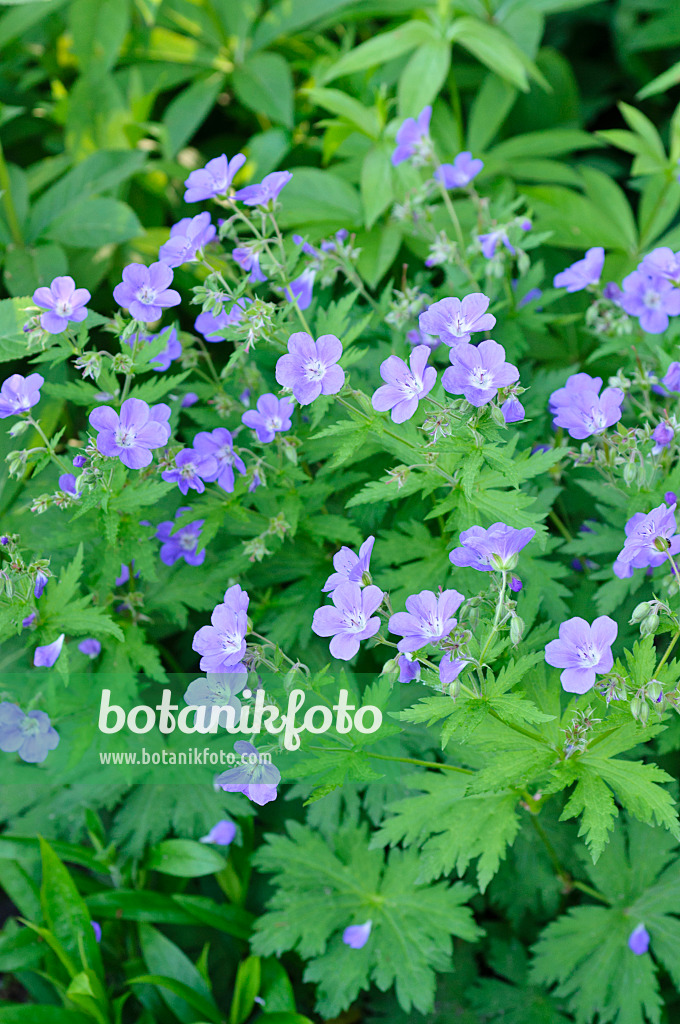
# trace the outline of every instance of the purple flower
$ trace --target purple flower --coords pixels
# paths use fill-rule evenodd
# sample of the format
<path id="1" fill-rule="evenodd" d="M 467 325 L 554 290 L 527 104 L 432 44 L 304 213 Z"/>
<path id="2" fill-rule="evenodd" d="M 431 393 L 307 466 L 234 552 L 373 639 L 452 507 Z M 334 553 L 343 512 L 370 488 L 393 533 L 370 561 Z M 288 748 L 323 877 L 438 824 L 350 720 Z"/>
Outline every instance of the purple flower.
<path id="1" fill-rule="evenodd" d="M 554 414 L 559 408 L 564 406 L 568 407 L 572 405 L 575 399 L 585 391 L 598 395 L 602 384 L 602 378 L 594 378 L 585 373 L 577 373 L 569 377 L 563 387 L 556 390 L 549 396 L 548 407 L 550 412 Z"/>
<path id="2" fill-rule="evenodd" d="M 522 580 L 518 577 L 513 575 L 510 579 L 509 584 L 509 588 L 512 592 L 517 593 L 521 592 L 523 588 Z"/>
<path id="3" fill-rule="evenodd" d="M 505 362 L 505 349 L 493 340 L 485 340 L 476 347 L 470 344 L 461 344 L 450 350 L 451 366 L 444 371 L 442 382 L 445 390 L 452 394 L 462 394 L 471 405 L 480 407 L 490 402 L 497 394 L 499 389 L 515 383 L 519 378 L 519 370 L 513 365 Z"/>
<path id="4" fill-rule="evenodd" d="M 34 586 L 34 596 L 37 600 L 41 597 L 47 584 L 49 577 L 43 570 L 37 570 Z"/>
<path id="5" fill-rule="evenodd" d="M 345 928 L 343 932 L 342 939 L 343 943 L 353 949 L 360 949 L 364 947 L 369 939 L 372 927 L 372 921 L 370 920 L 360 925 L 352 925 Z"/>
<path id="6" fill-rule="evenodd" d="M 490 261 L 495 255 L 497 246 L 500 242 L 513 256 L 516 252 L 516 248 L 512 245 L 504 228 L 501 228 L 491 232 L 477 236 L 483 256 Z"/>
<path id="7" fill-rule="evenodd" d="M 102 935 L 102 931 L 101 927 L 97 921 L 91 920 L 90 922 L 94 932 L 95 939 L 98 943 L 101 942 Z"/>
<path id="8" fill-rule="evenodd" d="M 391 410 L 391 417 L 394 423 L 402 423 L 411 418 L 417 410 L 420 399 L 426 396 L 436 384 L 437 375 L 436 368 L 426 365 L 431 351 L 427 345 L 415 347 L 409 358 L 409 365 L 402 359 L 393 355 L 388 357 L 380 366 L 380 375 L 386 383 L 377 389 L 372 398 L 372 407 L 378 411 Z"/>
<path id="9" fill-rule="evenodd" d="M 673 428 L 667 421 L 661 421 L 653 431 L 651 436 L 655 443 L 652 454 L 658 454 L 672 443 L 675 433 Z"/>
<path id="10" fill-rule="evenodd" d="M 195 329 L 204 336 L 205 340 L 212 343 L 222 341 L 227 336 L 224 332 L 238 324 L 242 320 L 244 308 L 253 301 L 246 297 L 240 297 L 234 304 L 229 311 L 223 310 L 218 315 L 210 311 L 199 314 L 195 322 Z"/>
<path id="11" fill-rule="evenodd" d="M 557 406 L 553 426 L 567 429 L 571 437 L 581 440 L 600 434 L 620 420 L 622 414 L 621 407 L 625 394 L 620 388 L 608 387 L 598 396 L 597 392 L 588 390 L 574 391 L 570 404 Z"/>
<path id="12" fill-rule="evenodd" d="M 200 666 L 201 671 L 213 673 L 235 671 L 235 666 L 239 666 L 246 651 L 245 637 L 247 630 L 247 615 L 245 609 L 236 610 L 223 602 L 213 610 L 211 617 L 211 625 L 202 626 L 194 635 L 192 649 L 201 655 Z"/>
<path id="13" fill-rule="evenodd" d="M 462 301 L 457 298 L 445 298 L 434 303 L 419 315 L 419 328 L 424 334 L 437 336 L 449 346 L 469 342 L 472 333 L 491 330 L 496 322 L 495 316 L 486 312 L 490 301 L 488 297 L 481 293 L 473 293 L 464 297 Z"/>
<path id="14" fill-rule="evenodd" d="M 64 641 L 64 636 L 63 632 L 57 639 L 50 644 L 36 647 L 34 654 L 34 658 L 33 663 L 35 667 L 44 667 L 51 668 L 57 661 L 61 653 Z"/>
<path id="15" fill-rule="evenodd" d="M 333 564 L 336 571 L 329 576 L 321 592 L 332 592 L 343 583 L 349 582 L 364 585 L 371 582 L 369 569 L 371 556 L 375 540 L 375 536 L 369 536 L 360 547 L 358 555 L 351 549 L 344 545 L 333 557 Z"/>
<path id="16" fill-rule="evenodd" d="M 539 300 L 542 296 L 542 290 L 538 288 L 532 288 L 524 296 L 520 298 L 517 304 L 517 308 L 521 308 L 534 301 Z"/>
<path id="17" fill-rule="evenodd" d="M 229 493 L 234 491 L 234 468 L 243 476 L 246 472 L 246 468 L 242 459 L 234 451 L 232 434 L 225 428 L 218 427 L 211 432 L 199 432 L 194 439 L 194 450 L 204 456 L 215 460 L 216 467 L 213 473 L 202 472 L 203 478 L 208 482 L 217 482 L 219 487 Z"/>
<path id="18" fill-rule="evenodd" d="M 406 339 L 407 343 L 413 347 L 425 345 L 433 351 L 441 345 L 441 338 L 428 335 L 419 329 L 413 329 L 407 332 Z"/>
<path id="19" fill-rule="evenodd" d="M 673 556 L 680 551 L 680 535 L 676 534 L 675 504 L 668 507 L 663 503 L 647 514 L 637 513 L 628 520 L 625 527 L 626 538 L 624 546 L 613 565 L 614 574 L 621 579 L 632 577 L 634 568 L 657 567 L 664 563 L 669 555 Z"/>
<path id="20" fill-rule="evenodd" d="M 284 186 L 292 180 L 292 174 L 288 171 L 278 171 L 266 175 L 262 182 L 244 187 L 235 193 L 234 198 L 249 206 L 266 206 L 276 200 Z"/>
<path id="21" fill-rule="evenodd" d="M 90 413 L 89 422 L 99 432 L 97 438 L 97 447 L 100 453 L 107 457 L 118 457 L 125 466 L 132 469 L 140 469 L 150 464 L 152 460 L 151 450 L 162 447 L 168 442 L 171 430 L 168 420 L 171 412 L 170 407 L 162 403 L 151 407 L 144 401 L 136 398 L 128 398 L 122 404 L 119 415 L 112 407 L 106 406 L 98 407 Z"/>
<path id="22" fill-rule="evenodd" d="M 545 646 L 545 660 L 551 666 L 564 669 L 560 676 L 563 689 L 570 693 L 584 694 L 594 686 L 597 674 L 606 674 L 613 668 L 613 658 L 611 647 L 617 637 L 618 627 L 615 621 L 606 615 L 597 617 L 591 625 L 585 620 L 579 617 L 574 617 L 561 624 L 559 628 L 559 639 L 551 641 Z"/>
<path id="23" fill-rule="evenodd" d="M 323 335 L 316 341 L 306 332 L 297 332 L 290 336 L 288 342 L 288 354 L 281 356 L 277 361 L 275 374 L 277 382 L 284 387 L 290 388 L 300 405 L 308 405 L 321 395 L 330 395 L 338 393 L 344 385 L 345 373 L 337 364 L 342 354 L 342 345 L 338 338 L 333 335 Z"/>
<path id="24" fill-rule="evenodd" d="M 88 461 L 86 457 L 82 455 L 76 455 L 73 460 L 73 464 L 74 468 L 79 468 L 77 469 L 83 468 L 87 465 L 87 461 Z"/>
<path id="25" fill-rule="evenodd" d="M 227 673 L 207 673 L 205 678 L 195 679 L 189 686 L 184 695 L 184 699 L 188 705 L 207 708 L 220 707 L 219 723 L 225 727 L 228 723 L 227 709 L 233 709 L 235 722 L 239 719 L 242 704 L 237 695 L 244 689 L 247 679 L 247 674 L 243 665 L 237 665 Z M 205 717 L 208 722 L 210 717 Z"/>
<path id="26" fill-rule="evenodd" d="M 134 567 L 134 559 L 133 559 L 130 566 L 122 563 L 120 569 L 120 574 L 114 581 L 114 586 L 121 586 L 129 582 L 131 575 L 131 567 Z M 138 572 L 134 574 L 136 579 L 140 576 Z"/>
<path id="27" fill-rule="evenodd" d="M 632 953 L 638 956 L 645 954 L 648 950 L 650 942 L 650 936 L 644 925 L 640 922 L 631 933 L 628 939 L 628 946 Z"/>
<path id="28" fill-rule="evenodd" d="M 404 638 L 397 643 L 400 652 L 413 652 L 430 643 L 435 644 L 449 635 L 458 622 L 454 615 L 465 597 L 455 590 L 446 590 L 437 595 L 433 591 L 425 590 L 418 594 L 409 596 L 405 601 L 407 612 L 399 612 L 391 616 L 389 623 L 389 631 Z"/>
<path id="29" fill-rule="evenodd" d="M 443 685 L 448 685 L 456 680 L 462 671 L 468 663 L 466 659 L 455 658 L 452 653 L 446 653 L 441 660 L 439 667 L 439 672 L 440 680 Z"/>
<path id="30" fill-rule="evenodd" d="M 101 652 L 101 642 L 95 638 L 86 638 L 78 644 L 79 651 L 94 660 Z"/>
<path id="31" fill-rule="evenodd" d="M 168 370 L 172 362 L 180 358 L 182 354 L 182 345 L 178 338 L 176 329 L 173 327 L 167 337 L 166 347 L 156 356 L 152 358 L 149 364 L 155 372 L 163 372 Z"/>
<path id="32" fill-rule="evenodd" d="M 319 636 L 326 637 L 331 636 L 330 651 L 332 656 L 345 661 L 351 660 L 359 650 L 360 641 L 374 636 L 380 628 L 380 618 L 374 614 L 385 596 L 378 586 L 371 585 L 361 588 L 358 583 L 347 582 L 336 587 L 331 596 L 334 607 L 325 606 L 316 610 L 313 617 L 312 630 Z"/>
<path id="33" fill-rule="evenodd" d="M 184 183 L 187 187 L 184 198 L 187 203 L 205 200 L 228 194 L 233 178 L 246 161 L 246 157 L 239 152 L 230 161 L 224 154 L 209 161 L 204 168 L 192 171 Z"/>
<path id="34" fill-rule="evenodd" d="M 419 661 L 413 659 L 409 653 L 405 653 L 400 656 L 398 661 L 399 667 L 399 682 L 403 684 L 409 683 L 420 678 L 421 668 Z"/>
<path id="35" fill-rule="evenodd" d="M 69 321 L 79 323 L 86 319 L 88 311 L 85 307 L 91 296 L 89 290 L 82 288 L 76 289 L 74 280 L 69 276 L 62 276 L 54 279 L 49 287 L 40 287 L 33 293 L 33 302 L 39 307 L 48 310 L 40 315 L 40 321 L 42 328 L 50 334 L 58 334 L 66 330 Z"/>
<path id="36" fill-rule="evenodd" d="M 635 270 L 623 280 L 623 293 L 620 299 L 620 305 L 628 314 L 639 318 L 640 327 L 646 332 L 652 334 L 659 334 L 667 330 L 669 323 L 669 315 L 678 315 L 680 311 L 680 290 L 665 278 Z"/>
<path id="37" fill-rule="evenodd" d="M 196 551 L 204 520 L 198 520 L 192 522 L 173 533 L 174 522 L 171 520 L 160 522 L 155 535 L 156 539 L 161 540 L 160 558 L 165 565 L 172 566 L 182 557 L 188 565 L 199 566 L 204 562 L 206 553 L 205 548 L 198 555 Z M 175 515 L 175 519 L 191 509 L 187 507 L 180 507 Z"/>
<path id="38" fill-rule="evenodd" d="M 113 296 L 117 303 L 128 310 L 134 319 L 143 322 L 153 322 L 161 317 L 163 309 L 178 305 L 181 299 L 177 291 L 168 287 L 173 281 L 173 271 L 165 262 L 154 262 L 149 268 L 142 264 L 133 263 L 124 268 L 122 275 L 123 281 L 114 288 Z"/>
<path id="39" fill-rule="evenodd" d="M 470 567 L 480 571 L 500 571 L 513 569 L 517 562 L 518 553 L 535 537 L 535 530 L 527 527 L 518 529 L 499 522 L 486 529 L 476 525 L 460 533 L 461 547 L 454 549 L 449 556 L 451 562 L 458 567 Z"/>
<path id="40" fill-rule="evenodd" d="M 621 300 L 623 293 L 619 287 L 615 282 L 610 282 L 603 288 L 603 298 L 608 300 L 621 308 Z"/>
<path id="41" fill-rule="evenodd" d="M 227 792 L 242 792 L 248 799 L 261 806 L 277 798 L 277 785 L 281 780 L 281 774 L 274 764 L 268 762 L 258 753 L 257 748 L 247 741 L 237 741 L 234 745 L 234 751 L 241 755 L 242 763 L 218 775 L 214 784 Z"/>
<path id="42" fill-rule="evenodd" d="M 237 833 L 236 825 L 230 820 L 224 819 L 217 822 L 206 836 L 201 837 L 198 841 L 204 843 L 209 843 L 224 846 L 229 846 L 233 841 Z"/>
<path id="43" fill-rule="evenodd" d="M 664 493 L 664 502 L 668 505 L 673 505 L 677 504 L 677 495 L 673 491 L 669 491 Z"/>
<path id="44" fill-rule="evenodd" d="M 249 272 L 249 282 L 254 283 L 263 282 L 267 280 L 266 276 L 261 270 L 259 262 L 260 257 L 260 253 L 247 244 L 233 249 L 231 254 L 233 258 L 243 270 Z"/>
<path id="45" fill-rule="evenodd" d="M 644 257 L 638 269 L 646 273 L 660 276 L 675 284 L 680 284 L 680 253 L 675 253 L 668 247 L 658 247 Z"/>
<path id="46" fill-rule="evenodd" d="M 159 261 L 173 268 L 179 267 L 185 263 L 195 261 L 198 251 L 206 247 L 216 237 L 216 228 L 211 222 L 209 212 L 205 211 L 192 218 L 184 218 L 170 228 L 170 239 L 159 249 Z"/>
<path id="47" fill-rule="evenodd" d="M 506 424 L 508 424 L 522 421 L 525 416 L 525 410 L 522 404 L 515 395 L 510 395 L 501 407 L 501 411 Z"/>
<path id="48" fill-rule="evenodd" d="M 80 494 L 77 489 L 76 475 L 69 473 L 59 475 L 58 481 L 59 489 L 66 493 L 71 495 L 76 498 L 80 498 Z"/>
<path id="49" fill-rule="evenodd" d="M 433 177 L 444 185 L 446 189 L 462 188 L 469 184 L 481 171 L 484 165 L 482 160 L 473 158 L 471 152 L 465 150 L 456 156 L 452 164 L 442 164 L 434 173 Z"/>
<path id="50" fill-rule="evenodd" d="M 27 628 L 31 626 L 37 617 L 37 612 L 32 612 L 21 621 L 22 628 Z"/>
<path id="51" fill-rule="evenodd" d="M 48 752 L 58 747 L 60 738 L 55 729 L 51 726 L 49 716 L 40 710 L 33 710 L 26 714 L 15 703 L 1 702 L 0 707 L 0 750 L 7 752 L 16 752 L 23 761 L 30 763 L 41 763 L 46 759 Z"/>
<path id="52" fill-rule="evenodd" d="M 604 248 L 597 246 L 587 250 L 583 259 L 577 261 L 554 277 L 553 284 L 555 288 L 565 288 L 567 292 L 572 293 L 582 290 L 592 285 L 597 285 L 601 276 L 604 264 Z"/>
<path id="53" fill-rule="evenodd" d="M 0 418 L 5 418 L 27 412 L 40 401 L 40 389 L 44 383 L 44 379 L 39 373 L 33 373 L 24 378 L 20 373 L 12 375 L 4 381 L 0 390 Z"/>
<path id="54" fill-rule="evenodd" d="M 396 145 L 391 158 L 394 167 L 422 152 L 424 156 L 430 151 L 429 138 L 429 127 L 433 108 L 428 104 L 420 113 L 417 118 L 407 118 L 401 125 L 396 134 Z"/>
<path id="55" fill-rule="evenodd" d="M 187 392 L 183 397 L 181 403 L 181 407 L 186 408 L 190 407 L 195 404 L 199 401 L 199 397 L 196 393 L 192 392 Z"/>
<path id="56" fill-rule="evenodd" d="M 285 288 L 284 292 L 285 296 L 288 300 L 297 304 L 298 308 L 302 311 L 306 310 L 311 304 L 313 292 L 313 287 L 316 275 L 316 271 L 311 268 L 307 268 Z"/>
<path id="57" fill-rule="evenodd" d="M 174 468 L 165 471 L 161 474 L 163 479 L 169 482 L 176 482 L 182 494 L 186 495 L 189 489 L 195 489 L 199 494 L 205 491 L 204 480 L 216 479 L 217 463 L 213 456 L 191 448 L 181 450 L 176 456 Z"/>
<path id="58" fill-rule="evenodd" d="M 292 401 L 287 398 L 278 399 L 273 394 L 269 393 L 259 397 L 256 404 L 256 410 L 247 410 L 241 417 L 243 423 L 248 427 L 255 430 L 258 440 L 262 443 L 268 443 L 274 440 L 275 433 L 289 430 L 291 426 L 291 418 L 294 408 Z"/>
<path id="59" fill-rule="evenodd" d="M 680 392 L 680 362 L 672 362 L 669 366 L 661 382 L 669 391 Z"/>

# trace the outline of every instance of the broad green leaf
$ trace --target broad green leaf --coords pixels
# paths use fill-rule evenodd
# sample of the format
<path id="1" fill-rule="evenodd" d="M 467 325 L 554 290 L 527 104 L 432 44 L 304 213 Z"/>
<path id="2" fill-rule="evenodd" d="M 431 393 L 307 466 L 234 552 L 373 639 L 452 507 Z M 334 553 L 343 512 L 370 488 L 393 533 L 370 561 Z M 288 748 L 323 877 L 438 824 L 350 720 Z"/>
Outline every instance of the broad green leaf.
<path id="1" fill-rule="evenodd" d="M 203 123 L 214 106 L 217 98 L 224 85 L 224 75 L 216 71 L 205 76 L 198 77 L 194 81 L 169 103 L 163 115 L 162 122 L 166 132 L 163 148 L 166 156 L 172 158 L 187 144 Z"/>
<path id="2" fill-rule="evenodd" d="M 163 874 L 190 878 L 217 873 L 225 867 L 225 860 L 219 853 L 208 845 L 185 839 L 168 839 L 151 848 L 147 860 L 147 867 Z"/>
<path id="3" fill-rule="evenodd" d="M 366 226 L 369 230 L 380 215 L 393 201 L 392 168 L 389 152 L 384 146 L 376 145 L 369 150 L 363 160 L 361 174 L 361 193 L 364 210 L 364 218 Z"/>
<path id="4" fill-rule="evenodd" d="M 233 86 L 237 97 L 247 108 L 259 114 L 264 114 L 274 122 L 290 128 L 293 124 L 293 81 L 289 64 L 281 55 L 274 53 L 257 53 L 248 57 L 243 64 L 238 65 L 233 72 Z"/>
<path id="5" fill-rule="evenodd" d="M 209 988 L 204 978 L 189 958 L 178 946 L 156 929 L 146 924 L 140 924 L 139 934 L 143 957 L 151 975 L 163 978 L 162 984 L 160 979 L 154 982 L 158 987 L 163 1000 L 183 1024 L 194 1024 L 196 1019 L 195 1002 L 200 999 L 203 1008 L 212 1007 L 208 1019 L 217 1023 L 220 1017 Z M 170 984 L 166 984 L 166 979 L 179 983 L 181 990 Z M 193 994 L 189 1002 L 187 989 Z M 202 1009 L 201 1014 L 206 1015 Z"/>
<path id="6" fill-rule="evenodd" d="M 364 134 L 373 139 L 377 139 L 380 133 L 381 125 L 375 110 L 365 106 L 352 96 L 338 89 L 313 87 L 304 90 L 304 95 L 313 103 L 348 121 Z"/>
<path id="7" fill-rule="evenodd" d="M 411 57 L 400 77 L 398 85 L 398 108 L 400 117 L 416 117 L 425 106 L 433 103 L 444 83 L 448 74 L 451 61 L 451 47 L 446 40 L 441 39 L 425 43 L 418 47 Z"/>
<path id="8" fill-rule="evenodd" d="M 261 962 L 258 956 L 250 956 L 238 965 L 229 1017 L 230 1024 L 243 1024 L 249 1018 L 255 1004 L 255 998 L 259 993 L 261 978 Z"/>
<path id="9" fill-rule="evenodd" d="M 105 243 L 115 243 L 125 241 L 142 233 L 143 229 L 134 211 L 126 204 L 111 198 L 91 198 L 73 207 L 52 221 L 45 233 L 45 237 L 74 248 L 96 248 Z"/>
<path id="10" fill-rule="evenodd" d="M 390 31 L 381 33 L 345 54 L 324 74 L 322 80 L 325 85 L 335 79 L 385 63 L 411 50 L 424 43 L 436 41 L 437 36 L 433 28 L 424 21 L 410 21 Z"/>

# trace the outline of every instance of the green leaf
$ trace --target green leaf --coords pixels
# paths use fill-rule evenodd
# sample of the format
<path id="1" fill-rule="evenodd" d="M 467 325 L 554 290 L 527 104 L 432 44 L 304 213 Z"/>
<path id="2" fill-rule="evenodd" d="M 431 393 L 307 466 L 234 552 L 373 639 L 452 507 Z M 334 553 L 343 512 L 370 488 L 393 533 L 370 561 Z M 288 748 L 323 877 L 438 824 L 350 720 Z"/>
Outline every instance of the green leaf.
<path id="1" fill-rule="evenodd" d="M 159 978 L 152 983 L 157 985 L 164 1001 L 176 1016 L 185 1024 L 193 1024 L 196 1019 L 195 1011 L 196 1003 L 200 1001 L 202 1008 L 199 1012 L 217 1024 L 221 1021 L 221 1017 L 212 997 L 209 987 L 197 968 L 181 949 L 160 932 L 146 923 L 139 926 L 139 934 L 143 957 L 151 975 Z M 181 988 L 167 982 L 178 983 Z"/>
<path id="2" fill-rule="evenodd" d="M 234 90 L 239 100 L 249 109 L 258 114 L 264 114 L 274 122 L 290 128 L 293 124 L 294 103 L 292 74 L 288 63 L 284 57 L 275 53 L 254 53 L 234 69 L 232 78 Z"/>
<path id="3" fill-rule="evenodd" d="M 383 146 L 378 145 L 369 149 L 362 163 L 361 176 L 361 193 L 366 227 L 370 229 L 378 217 L 393 201 L 392 169 L 389 151 Z"/>
<path id="4" fill-rule="evenodd" d="M 94 67 L 98 75 L 110 70 L 116 62 L 124 38 L 129 28 L 130 16 L 129 3 L 118 0 L 73 0 L 70 6 L 69 15 L 70 28 L 73 38 L 73 50 L 84 72 Z"/>
<path id="5" fill-rule="evenodd" d="M 398 109 L 401 117 L 413 117 L 418 115 L 425 106 L 433 103 L 447 78 L 451 62 L 451 49 L 449 43 L 442 39 L 424 43 L 418 47 L 401 74 L 398 85 Z"/>
<path id="6" fill-rule="evenodd" d="M 531 70 L 533 77 L 541 77 L 535 67 L 502 29 L 472 17 L 463 17 L 454 21 L 447 33 L 448 40 L 462 46 L 493 71 L 516 87 L 525 92 L 529 91 L 527 69 Z"/>
<path id="7" fill-rule="evenodd" d="M 75 248 L 96 248 L 105 243 L 117 243 L 133 238 L 143 233 L 142 226 L 133 210 L 127 204 L 111 198 L 90 198 L 73 207 L 53 220 L 45 233 L 45 237 Z"/>
<path id="8" fill-rule="evenodd" d="M 26 336 L 23 331 L 23 325 L 30 315 L 22 310 L 33 303 L 30 297 L 17 297 L 0 300 L 0 362 L 4 362 L 23 358 L 26 353 Z"/>
<path id="9" fill-rule="evenodd" d="M 201 1016 L 217 1024 L 221 1024 L 222 1016 L 212 1001 L 204 998 L 190 986 L 174 978 L 161 975 L 153 974 L 149 975 L 140 975 L 129 980 L 129 984 L 152 984 L 173 994 L 191 1007 Z M 185 1016 L 180 1016 L 181 1020 L 187 1020 Z M 179 1002 L 174 1005 L 179 1006 Z"/>
<path id="10" fill-rule="evenodd" d="M 261 962 L 258 956 L 250 956 L 238 965 L 229 1017 L 230 1024 L 244 1024 L 251 1014 L 260 988 L 261 974 Z"/>
<path id="11" fill-rule="evenodd" d="M 225 867 L 225 859 L 215 850 L 206 844 L 184 839 L 169 839 L 156 845 L 150 849 L 146 866 L 163 874 L 191 878 L 217 873 Z"/>
<path id="12" fill-rule="evenodd" d="M 353 124 L 358 130 L 372 139 L 377 139 L 380 133 L 381 125 L 375 110 L 366 107 L 353 97 L 341 90 L 318 87 L 305 89 L 304 94 L 311 103 L 320 106 Z"/>
<path id="13" fill-rule="evenodd" d="M 372 980 L 382 991 L 395 983 L 397 997 L 405 1012 L 413 1006 L 421 1013 L 428 1014 L 433 1002 L 435 973 L 450 962 L 452 934 L 472 942 L 479 933 L 464 902 L 473 892 L 468 886 L 440 883 L 428 887 L 419 880 L 419 859 L 415 851 L 392 851 L 386 864 L 381 850 L 367 850 L 365 830 L 355 827 L 335 832 L 331 841 L 309 827 L 289 820 L 286 827 L 290 836 L 270 835 L 255 857 L 258 867 L 277 876 L 277 886 L 264 915 L 258 920 L 252 948 L 260 955 L 278 955 L 293 948 L 308 961 L 304 980 L 319 983 L 319 1012 L 325 1019 L 339 1015 Z M 371 938 L 361 950 L 351 950 L 340 939 L 347 923 L 361 923 L 372 920 Z"/>
<path id="14" fill-rule="evenodd" d="M 410 21 L 391 31 L 380 33 L 342 56 L 323 76 L 321 81 L 325 84 L 339 77 L 347 75 L 386 63 L 424 43 L 436 41 L 437 37 L 432 27 L 423 21 Z"/>
<path id="15" fill-rule="evenodd" d="M 211 73 L 205 76 L 199 76 L 194 81 L 169 103 L 163 114 L 162 123 L 166 132 L 163 147 L 166 158 L 173 158 L 189 141 L 201 126 L 212 109 L 224 85 L 224 75 L 220 73 Z"/>
<path id="16" fill-rule="evenodd" d="M 341 226 L 354 227 L 362 224 L 361 208 L 357 192 L 348 182 L 329 171 L 308 167 L 291 168 L 294 179 L 286 186 L 285 203 L 278 218 L 281 227 L 290 228 L 318 222 L 325 222 L 333 226 L 331 230 Z"/>
<path id="17" fill-rule="evenodd" d="M 468 148 L 475 154 L 483 152 L 496 135 L 516 100 L 518 91 L 499 76 L 490 72 L 485 78 L 481 89 L 477 92 L 472 105 L 468 122 L 467 139 Z"/>
<path id="18" fill-rule="evenodd" d="M 84 966 L 94 969 L 99 977 L 103 977 L 101 958 L 88 911 L 67 869 L 49 844 L 41 839 L 40 843 L 42 866 L 41 904 L 46 925 L 69 956 L 74 965 L 81 966 L 81 949 L 85 958 Z"/>

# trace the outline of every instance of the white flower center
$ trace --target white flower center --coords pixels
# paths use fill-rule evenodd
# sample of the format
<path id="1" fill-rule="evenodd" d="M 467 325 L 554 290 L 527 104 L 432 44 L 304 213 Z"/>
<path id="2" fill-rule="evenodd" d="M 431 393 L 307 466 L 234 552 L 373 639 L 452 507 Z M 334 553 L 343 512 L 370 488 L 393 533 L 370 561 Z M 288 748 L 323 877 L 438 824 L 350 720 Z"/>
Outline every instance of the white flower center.
<path id="1" fill-rule="evenodd" d="M 134 445 L 136 438 L 136 434 L 133 429 L 120 427 L 115 434 L 115 439 L 118 446 L 125 449 L 132 447 Z"/>
<path id="2" fill-rule="evenodd" d="M 188 462 L 183 465 L 180 469 L 180 476 L 184 479 L 191 479 L 196 475 L 196 465 L 192 462 Z"/>
<path id="3" fill-rule="evenodd" d="M 268 417 L 265 421 L 265 425 L 268 430 L 273 431 L 277 431 L 281 429 L 282 425 L 282 421 L 280 417 L 275 415 L 275 416 Z"/>
<path id="4" fill-rule="evenodd" d="M 192 534 L 183 534 L 179 539 L 179 545 L 182 550 L 188 551 L 192 551 L 196 545 L 196 537 Z"/>
<path id="5" fill-rule="evenodd" d="M 477 367 L 470 372 L 469 379 L 470 385 L 481 390 L 487 390 L 494 387 L 493 372 L 484 367 Z"/>
<path id="6" fill-rule="evenodd" d="M 34 718 L 26 716 L 22 721 L 19 726 L 20 731 L 27 737 L 30 737 L 38 735 L 40 731 L 40 726 L 38 721 Z"/>
<path id="7" fill-rule="evenodd" d="M 156 290 L 151 288 L 149 285 L 145 285 L 136 293 L 136 297 L 141 303 L 150 305 L 154 303 L 157 294 Z"/>
<path id="8" fill-rule="evenodd" d="M 415 375 L 411 374 L 399 383 L 399 388 L 405 399 L 411 399 L 419 396 L 422 390 L 422 380 L 418 378 Z"/>
<path id="9" fill-rule="evenodd" d="M 239 633 L 235 632 L 227 632 L 222 634 L 221 638 L 222 642 L 222 648 L 225 653 L 230 654 L 237 652 L 241 648 L 242 639 Z"/>
<path id="10" fill-rule="evenodd" d="M 216 456 L 219 462 L 229 465 L 232 464 L 234 456 L 230 447 L 226 444 L 216 451 Z"/>
<path id="11" fill-rule="evenodd" d="M 345 621 L 349 629 L 353 631 L 360 631 L 364 629 L 366 625 L 366 617 L 360 609 L 354 609 L 351 611 L 346 613 Z"/>
<path id="12" fill-rule="evenodd" d="M 661 305 L 661 295 L 657 292 L 649 288 L 645 293 L 643 301 L 647 308 L 652 309 L 659 309 Z"/>
<path id="13" fill-rule="evenodd" d="M 576 646 L 576 652 L 582 667 L 594 667 L 600 660 L 600 653 L 591 642 Z"/>
<path id="14" fill-rule="evenodd" d="M 318 382 L 322 381 L 326 371 L 325 365 L 318 358 L 309 360 L 305 365 L 304 368 L 306 376 L 309 381 Z"/>
<path id="15" fill-rule="evenodd" d="M 64 317 L 69 316 L 72 312 L 72 307 L 70 301 L 66 300 L 60 300 L 56 305 L 56 310 L 57 314 Z"/>

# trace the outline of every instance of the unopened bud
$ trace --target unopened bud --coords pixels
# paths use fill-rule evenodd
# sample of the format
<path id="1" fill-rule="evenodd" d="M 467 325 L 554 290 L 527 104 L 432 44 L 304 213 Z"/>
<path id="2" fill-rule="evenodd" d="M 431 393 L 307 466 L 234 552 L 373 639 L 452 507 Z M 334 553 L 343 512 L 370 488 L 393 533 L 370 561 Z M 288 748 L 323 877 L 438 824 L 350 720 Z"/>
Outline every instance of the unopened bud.
<path id="1" fill-rule="evenodd" d="M 458 678 L 448 685 L 448 691 L 451 698 L 455 700 L 458 696 L 460 692 L 461 688 L 461 683 Z"/>
<path id="2" fill-rule="evenodd" d="M 642 637 L 655 634 L 660 622 L 659 616 L 655 612 L 651 612 L 640 624 L 640 632 Z"/>
<path id="3" fill-rule="evenodd" d="M 297 465 L 298 459 L 296 446 L 287 439 L 282 439 L 281 446 L 285 456 L 293 465 Z"/>
<path id="4" fill-rule="evenodd" d="M 27 420 L 19 420 L 13 424 L 9 431 L 9 435 L 13 438 L 17 437 L 24 433 L 28 429 L 30 425 Z"/>
<path id="5" fill-rule="evenodd" d="M 519 616 L 515 615 L 510 619 L 510 638 L 513 646 L 517 646 L 522 639 L 525 626 L 524 622 Z"/>
<path id="6" fill-rule="evenodd" d="M 637 720 L 639 720 L 641 711 L 643 705 L 643 701 L 638 697 L 635 697 L 631 699 L 629 706 L 632 716 Z"/>
<path id="7" fill-rule="evenodd" d="M 630 624 L 632 624 L 640 622 L 648 616 L 651 610 L 651 604 L 647 601 L 639 603 L 635 608 L 630 619 Z"/>
<path id="8" fill-rule="evenodd" d="M 637 477 L 637 468 L 634 462 L 629 462 L 624 466 L 623 473 L 624 482 L 629 485 L 635 481 Z"/>
<path id="9" fill-rule="evenodd" d="M 659 701 L 663 694 L 663 688 L 661 683 L 656 680 L 651 680 L 646 687 L 646 693 L 650 700 L 654 701 L 655 703 Z"/>

